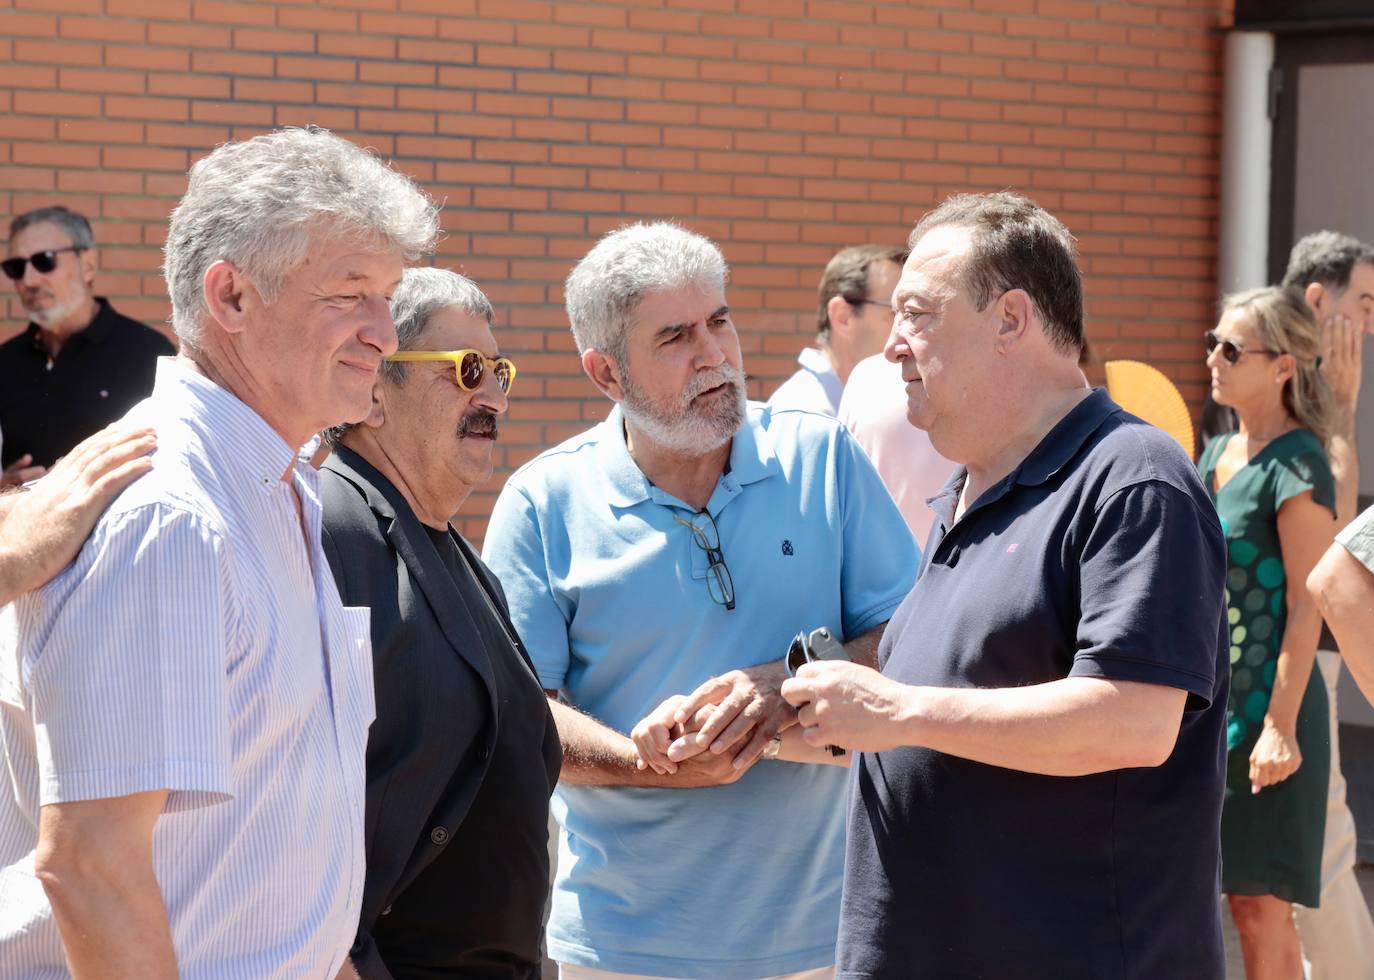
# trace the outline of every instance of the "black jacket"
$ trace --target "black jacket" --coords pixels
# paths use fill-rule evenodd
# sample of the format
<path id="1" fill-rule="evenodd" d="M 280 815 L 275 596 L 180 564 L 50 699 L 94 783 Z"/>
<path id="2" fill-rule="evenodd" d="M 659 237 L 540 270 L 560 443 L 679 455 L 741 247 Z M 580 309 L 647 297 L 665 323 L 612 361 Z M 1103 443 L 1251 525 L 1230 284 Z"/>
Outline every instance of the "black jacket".
<path id="1" fill-rule="evenodd" d="M 339 447 L 323 467 L 324 547 L 345 605 L 370 607 L 377 714 L 368 739 L 366 823 L 367 874 L 354 962 L 363 977 L 538 978 L 540 963 L 541 917 L 548 891 L 547 802 L 557 780 L 562 755 L 547 701 L 509 617 L 499 583 L 466 542 L 450 531 L 448 539 L 420 524 L 403 497 L 380 473 L 355 453 Z"/>

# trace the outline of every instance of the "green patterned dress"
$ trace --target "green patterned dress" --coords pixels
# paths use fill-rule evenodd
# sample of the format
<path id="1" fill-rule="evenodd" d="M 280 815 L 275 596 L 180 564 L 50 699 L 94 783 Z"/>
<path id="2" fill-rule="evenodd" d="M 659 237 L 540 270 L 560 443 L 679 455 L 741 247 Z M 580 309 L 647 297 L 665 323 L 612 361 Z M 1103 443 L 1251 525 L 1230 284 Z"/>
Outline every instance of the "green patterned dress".
<path id="1" fill-rule="evenodd" d="M 1249 784 L 1249 760 L 1267 710 L 1286 621 L 1286 579 L 1277 527 L 1277 513 L 1284 501 L 1309 490 L 1317 503 L 1335 511 L 1334 479 L 1320 441 L 1307 429 L 1295 429 L 1274 439 L 1218 491 L 1214 469 L 1231 435 L 1215 437 L 1205 449 L 1198 467 L 1220 515 L 1228 546 L 1228 613 L 1231 626 L 1231 681 L 1227 730 L 1228 746 L 1226 792 L 1222 818 L 1223 892 L 1238 895 L 1269 895 L 1309 907 L 1318 906 L 1330 754 L 1327 695 L 1319 671 L 1314 663 L 1295 726 L 1303 763 L 1291 777 L 1252 795 Z"/>

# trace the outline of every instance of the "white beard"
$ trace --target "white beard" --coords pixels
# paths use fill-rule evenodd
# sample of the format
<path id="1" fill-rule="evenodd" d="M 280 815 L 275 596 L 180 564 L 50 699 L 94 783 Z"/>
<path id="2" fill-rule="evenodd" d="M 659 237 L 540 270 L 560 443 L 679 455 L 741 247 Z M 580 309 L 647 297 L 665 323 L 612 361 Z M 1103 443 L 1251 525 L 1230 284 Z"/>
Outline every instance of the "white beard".
<path id="1" fill-rule="evenodd" d="M 625 418 L 652 441 L 666 448 L 685 454 L 703 454 L 716 449 L 728 442 L 743 424 L 747 409 L 747 396 L 742 372 L 728 364 L 723 364 L 717 371 L 697 376 L 683 393 L 677 404 L 666 409 L 652 402 L 632 381 L 627 372 L 623 372 L 624 401 L 620 404 Z M 694 397 L 723 383 L 731 385 L 733 397 L 722 399 L 707 407 L 699 408 L 691 404 Z"/>

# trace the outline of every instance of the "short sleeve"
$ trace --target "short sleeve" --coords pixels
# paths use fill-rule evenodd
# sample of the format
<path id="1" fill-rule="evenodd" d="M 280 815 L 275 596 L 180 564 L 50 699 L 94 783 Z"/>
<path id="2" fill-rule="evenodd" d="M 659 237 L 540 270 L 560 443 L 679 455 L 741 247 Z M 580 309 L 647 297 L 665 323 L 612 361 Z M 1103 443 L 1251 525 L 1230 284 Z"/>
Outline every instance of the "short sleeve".
<path id="1" fill-rule="evenodd" d="M 74 566 L 40 592 L 20 600 L 19 645 L 34 727 L 42 805 L 116 797 L 157 790 L 170 791 L 166 810 L 187 809 L 228 800 L 233 793 L 227 682 L 228 660 L 223 542 L 215 532 L 190 514 L 152 504 L 102 521 Z"/>
<path id="2" fill-rule="evenodd" d="M 847 430 L 837 429 L 836 450 L 840 480 L 845 490 L 842 506 L 844 544 L 841 589 L 842 625 L 846 639 L 851 639 L 887 621 L 913 588 L 921 557 L 908 526 L 870 460 Z"/>
<path id="3" fill-rule="evenodd" d="M 1216 513 L 1204 509 L 1180 488 L 1153 480 L 1119 489 L 1097 510 L 1080 559 L 1080 619 L 1077 632 L 1077 652 L 1069 675 L 1146 682 L 1188 691 L 1188 710 L 1198 710 L 1210 704 L 1214 694 L 1225 605 L 1225 549 Z"/>
<path id="4" fill-rule="evenodd" d="M 1315 439 L 1299 442 L 1299 449 L 1291 454 L 1279 457 L 1274 462 L 1272 472 L 1275 511 L 1288 499 L 1310 491 L 1315 502 L 1331 511 L 1334 519 L 1336 502 L 1334 478 L 1327 459 Z"/>
<path id="5" fill-rule="evenodd" d="M 1374 574 L 1374 505 L 1362 512 L 1362 513 L 1336 536 L 1336 541 L 1350 553 L 1349 554 Z"/>
<path id="6" fill-rule="evenodd" d="M 568 622 L 555 597 L 536 508 L 524 491 L 508 482 L 499 496 L 490 520 L 484 542 L 482 558 L 498 580 L 507 600 L 511 620 L 532 660 L 541 684 L 547 690 L 560 690 L 566 682 L 569 663 Z"/>

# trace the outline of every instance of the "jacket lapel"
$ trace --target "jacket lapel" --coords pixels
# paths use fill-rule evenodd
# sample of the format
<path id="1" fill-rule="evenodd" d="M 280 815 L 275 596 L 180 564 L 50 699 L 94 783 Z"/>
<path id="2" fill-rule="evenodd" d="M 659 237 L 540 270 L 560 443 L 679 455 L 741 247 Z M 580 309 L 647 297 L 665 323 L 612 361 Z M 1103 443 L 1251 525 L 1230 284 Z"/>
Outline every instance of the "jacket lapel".
<path id="1" fill-rule="evenodd" d="M 382 517 L 392 519 L 386 533 L 388 539 L 427 601 L 449 644 L 481 677 L 486 687 L 489 705 L 495 719 L 498 708 L 493 670 L 481 634 L 466 601 L 439 558 L 424 529 L 401 494 L 374 468 L 358 455 L 343 447 L 336 447 L 324 465 L 356 486 L 364 495 L 370 507 Z M 482 584 L 474 582 L 474 587 L 480 589 Z"/>

